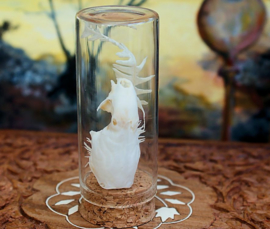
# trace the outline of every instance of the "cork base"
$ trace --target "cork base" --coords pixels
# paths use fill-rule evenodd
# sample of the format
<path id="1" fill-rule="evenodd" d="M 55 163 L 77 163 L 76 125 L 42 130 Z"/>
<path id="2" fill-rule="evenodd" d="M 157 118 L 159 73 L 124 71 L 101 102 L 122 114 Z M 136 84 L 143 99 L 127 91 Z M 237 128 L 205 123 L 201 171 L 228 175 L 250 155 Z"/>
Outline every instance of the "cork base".
<path id="1" fill-rule="evenodd" d="M 123 189 L 107 190 L 100 187 L 94 175 L 90 174 L 86 181 L 86 185 L 91 188 L 92 192 L 90 193 L 82 192 L 83 196 L 89 201 L 82 199 L 81 203 L 79 207 L 79 211 L 83 218 L 91 223 L 105 227 L 113 227 L 117 228 L 132 227 L 146 223 L 153 219 L 155 215 L 155 202 L 154 197 L 156 190 L 152 186 L 152 179 L 148 174 L 142 171 L 138 170 L 135 175 L 134 183 L 132 187 L 128 189 Z"/>

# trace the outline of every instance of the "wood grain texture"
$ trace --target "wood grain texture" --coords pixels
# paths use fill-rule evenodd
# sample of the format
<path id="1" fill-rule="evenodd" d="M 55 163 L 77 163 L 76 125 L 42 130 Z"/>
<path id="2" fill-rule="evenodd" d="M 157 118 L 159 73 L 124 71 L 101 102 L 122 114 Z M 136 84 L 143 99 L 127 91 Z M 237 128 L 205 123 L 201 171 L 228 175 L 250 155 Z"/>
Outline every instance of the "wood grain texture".
<path id="1" fill-rule="evenodd" d="M 94 174 L 92 173 L 86 178 L 86 186 L 93 192 L 87 192 L 86 190 L 82 193 L 83 197 L 92 203 L 90 204 L 82 198 L 81 204 L 79 206 L 79 211 L 83 217 L 83 218 L 92 223 L 100 225 L 104 227 L 115 227 L 120 228 L 131 227 L 149 222 L 155 215 L 155 200 L 152 199 L 155 196 L 156 190 L 152 188 L 152 179 L 149 174 L 138 169 L 135 176 L 133 185 L 129 188 L 123 189 L 110 189 L 112 190 L 103 189 L 99 184 Z"/>
<path id="2" fill-rule="evenodd" d="M 175 171 L 186 181 L 203 184 L 215 192 L 216 197 L 210 207 L 214 217 L 210 225 L 199 225 L 200 219 L 196 218 L 198 225 L 194 228 L 260 228 L 265 229 L 270 228 L 270 188 L 270 145 L 206 142 L 171 140 L 161 139 L 159 147 L 159 165 Z M 38 179 L 49 174 L 72 171 L 78 167 L 77 142 L 77 135 L 50 133 L 19 131 L 8 131 L 2 130 L 0 134 L 0 226 L 5 229 L 24 228 L 50 228 L 50 224 L 27 217 L 21 207 L 23 202 L 38 191 L 32 186 Z M 182 228 L 190 228 L 183 224 Z M 196 189 L 197 195 L 201 192 Z M 61 160 L 61 166 L 58 165 Z"/>

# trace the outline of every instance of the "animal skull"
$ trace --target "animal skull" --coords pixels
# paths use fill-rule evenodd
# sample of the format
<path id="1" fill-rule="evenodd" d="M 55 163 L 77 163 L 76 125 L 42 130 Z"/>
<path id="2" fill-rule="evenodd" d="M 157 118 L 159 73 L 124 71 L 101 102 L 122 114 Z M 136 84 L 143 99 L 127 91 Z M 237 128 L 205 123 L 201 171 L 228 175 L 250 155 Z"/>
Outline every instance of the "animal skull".
<path id="1" fill-rule="evenodd" d="M 130 128 L 135 131 L 137 129 L 139 120 L 138 110 L 137 97 L 134 87 L 131 81 L 123 78 L 117 78 L 117 84 L 114 83 L 114 81 L 111 81 L 111 91 L 108 96 L 100 105 L 97 110 L 101 109 L 108 112 L 112 114 L 111 122 L 109 127 L 113 129 L 123 128 L 125 129 Z"/>
<path id="2" fill-rule="evenodd" d="M 145 131 L 141 128 L 138 128 L 139 118 L 138 111 L 137 96 L 132 82 L 126 79 L 117 79 L 117 85 L 111 80 L 111 91 L 106 99 L 102 102 L 98 108 L 111 113 L 112 115 L 111 121 L 109 125 L 100 131 L 97 132 L 93 131 L 89 132 L 92 138 L 92 145 L 91 154 L 89 158 L 89 164 L 91 169 L 98 181 L 101 187 L 105 189 L 110 189 L 129 188 L 132 186 L 140 157 L 140 145 L 141 139 L 139 139 L 139 135 Z"/>

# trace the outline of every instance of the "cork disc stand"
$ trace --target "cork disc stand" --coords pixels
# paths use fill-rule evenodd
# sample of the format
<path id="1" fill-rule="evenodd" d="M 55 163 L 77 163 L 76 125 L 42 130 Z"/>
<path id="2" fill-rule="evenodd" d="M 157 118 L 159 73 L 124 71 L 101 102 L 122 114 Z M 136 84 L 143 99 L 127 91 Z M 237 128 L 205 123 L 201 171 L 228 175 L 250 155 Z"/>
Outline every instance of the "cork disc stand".
<path id="1" fill-rule="evenodd" d="M 155 202 L 154 197 L 156 189 L 152 187 L 152 178 L 145 172 L 138 170 L 135 175 L 134 182 L 131 188 L 127 189 L 121 189 L 107 190 L 100 187 L 94 175 L 90 174 L 86 181 L 86 185 L 91 188 L 91 192 L 82 191 L 83 198 L 79 206 L 79 211 L 83 218 L 93 224 L 105 227 L 115 227 L 117 228 L 132 227 L 146 223 L 153 219 L 155 215 Z"/>

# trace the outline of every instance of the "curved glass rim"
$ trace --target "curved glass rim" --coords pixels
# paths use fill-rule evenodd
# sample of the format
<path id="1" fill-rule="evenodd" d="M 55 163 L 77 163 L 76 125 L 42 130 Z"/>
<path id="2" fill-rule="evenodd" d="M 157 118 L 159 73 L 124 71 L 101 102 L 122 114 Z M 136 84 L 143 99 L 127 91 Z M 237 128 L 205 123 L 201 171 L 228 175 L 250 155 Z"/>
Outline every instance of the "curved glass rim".
<path id="1" fill-rule="evenodd" d="M 108 24 L 112 23 L 114 24 L 126 22 L 124 23 L 137 23 L 150 21 L 154 20 L 159 19 L 159 17 L 158 13 L 153 10 L 146 8 L 136 6 L 114 5 L 106 5 L 104 6 L 98 6 L 85 8 L 77 12 L 76 17 L 78 19 L 79 19 L 92 22 L 98 24 Z M 101 14 L 99 13 L 104 13 L 107 12 L 117 13 L 117 12 L 133 14 L 137 16 L 136 18 L 131 18 L 123 20 L 113 20 L 105 19 L 98 17 L 94 15 L 90 15 L 88 14 L 90 13 L 95 14 L 93 13 Z M 88 13 L 87 17 L 86 18 L 85 13 Z"/>

